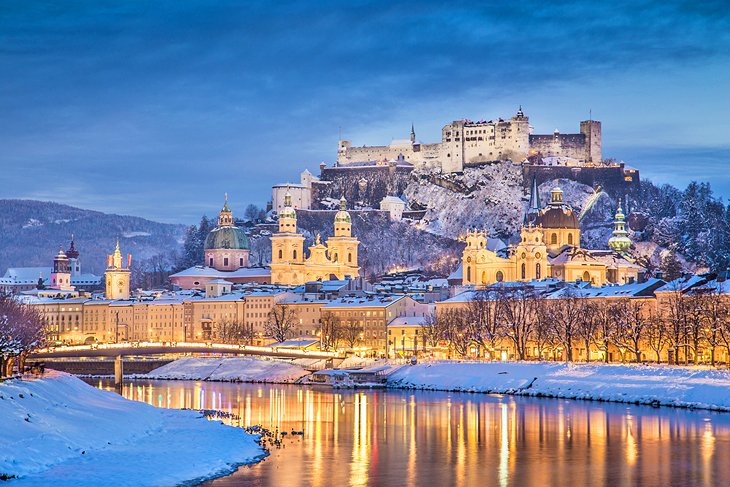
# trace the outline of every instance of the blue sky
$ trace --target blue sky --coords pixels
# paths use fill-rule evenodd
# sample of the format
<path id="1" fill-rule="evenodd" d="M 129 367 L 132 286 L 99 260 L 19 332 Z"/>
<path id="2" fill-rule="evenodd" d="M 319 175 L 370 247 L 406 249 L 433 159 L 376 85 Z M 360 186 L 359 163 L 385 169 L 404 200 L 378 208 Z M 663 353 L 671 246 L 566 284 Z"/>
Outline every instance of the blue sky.
<path id="1" fill-rule="evenodd" d="M 339 131 L 356 145 L 388 143 L 394 137 L 405 137 L 414 121 L 419 140 L 439 141 L 441 126 L 454 119 L 508 117 L 521 103 L 537 133 L 574 132 L 590 110 L 603 123 L 604 157 L 617 157 L 640 169 L 643 177 L 684 187 L 692 179 L 710 181 L 717 194 L 730 198 L 730 6 L 726 1 L 680 2 L 495 2 L 427 2 L 338 2 L 66 1 L 4 0 L 0 5 L 0 175 L 3 197 L 45 199 L 103 211 L 143 216 L 162 221 L 188 223 L 217 212 L 225 191 L 240 213 L 247 203 L 266 204 L 272 184 L 295 179 L 303 168 L 317 169 L 319 161 L 334 162 Z"/>

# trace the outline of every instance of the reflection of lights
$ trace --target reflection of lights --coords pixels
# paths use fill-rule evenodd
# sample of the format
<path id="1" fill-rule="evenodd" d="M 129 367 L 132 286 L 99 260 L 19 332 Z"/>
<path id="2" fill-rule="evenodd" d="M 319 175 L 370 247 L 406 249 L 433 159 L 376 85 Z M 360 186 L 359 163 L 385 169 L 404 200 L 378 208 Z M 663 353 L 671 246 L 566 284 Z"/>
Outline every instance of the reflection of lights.
<path id="1" fill-rule="evenodd" d="M 509 436 L 508 431 L 509 423 L 508 406 L 504 403 L 500 403 L 501 415 L 501 425 L 500 448 L 499 477 L 499 482 L 500 486 L 504 487 L 508 485 L 509 441 Z"/>
<path id="2" fill-rule="evenodd" d="M 635 464 L 638 454 L 637 442 L 633 435 L 632 426 L 633 428 L 633 418 L 631 415 L 627 415 L 626 419 L 627 421 L 627 429 L 626 440 L 627 444 L 626 449 L 626 455 L 627 463 L 632 466 Z"/>
<path id="3" fill-rule="evenodd" d="M 353 428 L 353 437 L 354 441 L 351 466 L 350 485 L 354 486 L 367 484 L 368 476 L 368 467 L 369 457 L 368 438 L 367 395 L 363 393 L 354 395 L 355 403 L 354 407 Z"/>

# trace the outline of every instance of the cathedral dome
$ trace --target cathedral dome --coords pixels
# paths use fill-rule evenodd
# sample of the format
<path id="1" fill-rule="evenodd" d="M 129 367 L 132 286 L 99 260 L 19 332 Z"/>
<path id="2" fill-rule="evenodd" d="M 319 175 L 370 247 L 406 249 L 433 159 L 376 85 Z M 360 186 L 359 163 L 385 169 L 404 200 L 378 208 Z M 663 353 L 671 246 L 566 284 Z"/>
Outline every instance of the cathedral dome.
<path id="1" fill-rule="evenodd" d="M 296 219 L 296 212 L 294 208 L 290 206 L 285 206 L 281 211 L 280 215 L 279 213 L 279 218 L 287 218 Z"/>
<path id="2" fill-rule="evenodd" d="M 564 203 L 562 190 L 556 187 L 551 192 L 551 201 L 547 207 L 539 211 L 534 221 L 534 225 L 546 228 L 580 229 L 580 226 L 578 218 L 574 211 L 569 206 Z"/>
<path id="3" fill-rule="evenodd" d="M 550 207 L 544 210 L 541 210 L 535 219 L 534 224 L 537 226 L 541 226 L 544 228 L 555 228 L 578 229 L 580 228 L 578 217 L 575 214 L 572 209 L 563 207 Z"/>
<path id="4" fill-rule="evenodd" d="M 221 249 L 246 250 L 250 250 L 249 240 L 244 231 L 236 226 L 224 226 L 222 227 L 217 227 L 210 232 L 205 240 L 204 247 L 205 250 Z"/>

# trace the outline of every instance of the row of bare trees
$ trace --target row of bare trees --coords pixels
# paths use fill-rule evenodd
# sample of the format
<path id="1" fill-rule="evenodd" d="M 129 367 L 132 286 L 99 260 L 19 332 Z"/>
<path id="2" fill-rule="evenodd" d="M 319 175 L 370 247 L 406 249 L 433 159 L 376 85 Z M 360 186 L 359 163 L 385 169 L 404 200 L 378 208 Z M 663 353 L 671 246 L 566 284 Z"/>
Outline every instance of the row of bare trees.
<path id="1" fill-rule="evenodd" d="M 25 359 L 31 350 L 44 345 L 46 338 L 46 329 L 44 320 L 38 310 L 26 305 L 7 295 L 0 295 L 0 378 L 11 375 L 14 359 L 17 359 L 19 372 L 23 370 Z"/>
<path id="2" fill-rule="evenodd" d="M 599 352 L 604 361 L 609 362 L 613 350 L 617 352 L 622 361 L 639 361 L 649 353 L 660 363 L 663 351 L 674 350 L 673 360 L 678 362 L 680 357 L 687 363 L 697 363 L 705 349 L 712 366 L 716 361 L 716 350 L 723 347 L 730 356 L 730 318 L 727 301 L 721 292 L 714 290 L 684 294 L 677 291 L 657 313 L 654 303 L 642 298 L 615 297 L 600 299 L 582 297 L 579 290 L 567 288 L 556 298 L 544 298 L 533 289 L 526 287 L 509 287 L 477 291 L 472 299 L 459 306 L 444 307 L 437 313 L 427 316 L 421 329 L 426 345 L 433 347 L 445 344 L 457 355 L 467 356 L 474 347 L 493 359 L 498 350 L 509 348 L 517 359 L 557 357 L 557 351 L 565 361 L 577 361 L 576 348 L 582 349 L 584 360 L 591 361 L 591 350 Z"/>

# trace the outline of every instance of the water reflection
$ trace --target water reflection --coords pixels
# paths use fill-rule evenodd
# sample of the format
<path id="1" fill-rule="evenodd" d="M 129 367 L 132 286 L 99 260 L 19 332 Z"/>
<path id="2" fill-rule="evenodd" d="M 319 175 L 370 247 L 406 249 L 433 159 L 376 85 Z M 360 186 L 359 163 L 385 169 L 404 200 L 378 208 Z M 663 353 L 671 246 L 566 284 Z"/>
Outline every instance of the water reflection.
<path id="1" fill-rule="evenodd" d="M 730 414 L 588 402 L 429 392 L 367 391 L 336 391 L 288 386 L 167 381 L 144 381 L 124 385 L 123 396 L 167 408 L 215 409 L 226 413 L 223 422 L 237 426 L 257 424 L 280 431 L 305 431 L 305 436 L 288 437 L 283 450 L 273 450 L 270 460 L 250 468 L 242 468 L 235 475 L 213 481 L 210 485 L 238 485 L 250 483 L 265 486 L 298 485 L 327 486 L 335 485 L 440 486 L 450 485 L 549 486 L 582 485 L 703 486 L 722 485 L 730 479 Z M 114 387 L 103 381 L 92 383 L 107 390 Z"/>

